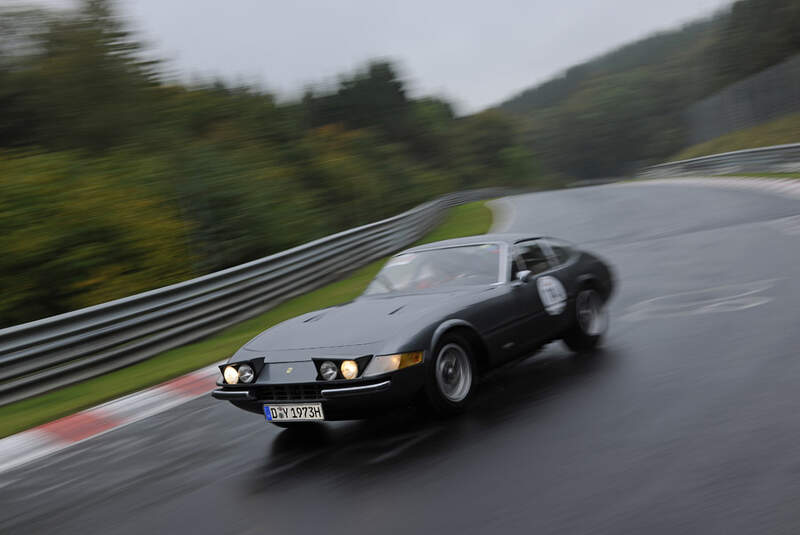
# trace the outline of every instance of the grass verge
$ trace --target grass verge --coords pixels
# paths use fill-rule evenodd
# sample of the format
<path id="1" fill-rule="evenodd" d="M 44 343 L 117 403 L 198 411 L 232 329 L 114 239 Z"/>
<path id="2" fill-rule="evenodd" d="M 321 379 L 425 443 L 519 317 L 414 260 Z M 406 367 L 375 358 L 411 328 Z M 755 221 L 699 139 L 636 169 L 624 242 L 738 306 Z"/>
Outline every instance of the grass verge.
<path id="1" fill-rule="evenodd" d="M 752 148 L 800 142 L 800 114 L 793 114 L 752 127 L 732 132 L 706 142 L 689 147 L 672 157 L 669 161 L 677 161 L 702 156 Z"/>
<path id="2" fill-rule="evenodd" d="M 229 328 L 202 341 L 168 351 L 140 363 L 70 386 L 0 408 L 0 438 L 23 430 L 67 415 L 97 404 L 162 382 L 228 357 L 241 346 L 264 329 L 297 315 L 351 300 L 360 294 L 384 263 L 383 258 L 359 269 L 346 278 L 290 300 L 258 316 Z M 452 208 L 443 223 L 418 242 L 423 243 L 464 236 L 487 233 L 492 221 L 491 212 L 481 201 Z"/>

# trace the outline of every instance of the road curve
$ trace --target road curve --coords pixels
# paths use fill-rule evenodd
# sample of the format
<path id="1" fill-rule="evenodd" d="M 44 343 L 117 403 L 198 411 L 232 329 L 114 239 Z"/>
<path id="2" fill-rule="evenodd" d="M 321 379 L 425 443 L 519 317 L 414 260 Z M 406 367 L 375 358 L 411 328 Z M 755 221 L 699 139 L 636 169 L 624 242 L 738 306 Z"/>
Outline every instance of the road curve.
<path id="1" fill-rule="evenodd" d="M 621 288 L 611 304 L 612 326 L 603 351 L 593 359 L 578 361 L 556 343 L 532 358 L 488 377 L 468 414 L 448 422 L 422 420 L 412 411 L 402 411 L 377 421 L 337 423 L 300 435 L 266 426 L 261 419 L 209 398 L 199 399 L 2 475 L 0 482 L 0 533 L 119 534 L 164 533 L 563 533 L 799 533 L 800 524 L 800 202 L 772 195 L 712 187 L 632 184 L 604 186 L 510 197 L 515 216 L 508 230 L 560 236 L 598 252 L 614 265 Z"/>

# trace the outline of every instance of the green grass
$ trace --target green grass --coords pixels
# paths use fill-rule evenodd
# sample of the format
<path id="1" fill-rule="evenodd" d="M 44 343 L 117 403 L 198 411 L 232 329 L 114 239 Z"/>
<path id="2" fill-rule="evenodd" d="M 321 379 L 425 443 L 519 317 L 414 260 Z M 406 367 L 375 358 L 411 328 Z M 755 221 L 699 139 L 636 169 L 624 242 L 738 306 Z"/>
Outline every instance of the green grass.
<path id="1" fill-rule="evenodd" d="M 202 341 L 168 351 L 142 362 L 99 377 L 15 403 L 0 408 L 0 438 L 120 396 L 167 380 L 226 358 L 241 346 L 264 329 L 300 314 L 351 300 L 360 294 L 384 263 L 382 259 L 359 269 L 346 278 L 290 300 L 256 317 L 238 324 Z M 489 229 L 492 219 L 490 210 L 481 201 L 452 208 L 443 223 L 423 238 L 419 243 L 484 233 Z"/>
<path id="2" fill-rule="evenodd" d="M 691 146 L 668 160 L 676 161 L 714 154 L 752 148 L 800 142 L 800 114 L 793 114 L 749 128 L 729 133 L 719 137 L 697 145 Z"/>

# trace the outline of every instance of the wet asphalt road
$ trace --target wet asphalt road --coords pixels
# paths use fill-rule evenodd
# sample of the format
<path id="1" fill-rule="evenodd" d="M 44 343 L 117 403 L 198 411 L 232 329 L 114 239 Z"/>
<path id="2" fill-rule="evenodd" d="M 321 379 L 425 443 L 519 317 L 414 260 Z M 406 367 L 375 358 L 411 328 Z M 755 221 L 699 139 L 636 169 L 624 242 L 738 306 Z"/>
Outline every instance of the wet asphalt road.
<path id="1" fill-rule="evenodd" d="M 222 402 L 204 398 L 83 443 L 61 453 L 0 476 L 0 533 L 238 533 L 764 533 L 800 533 L 800 217 L 799 202 L 749 191 L 667 185 L 615 185 L 512 197 L 516 215 L 512 229 L 567 238 L 601 254 L 615 266 L 621 288 L 611 304 L 612 326 L 603 351 L 592 360 L 575 360 L 557 343 L 525 361 L 489 376 L 468 414 L 444 423 L 426 420 L 412 411 L 402 411 L 378 421 L 327 424 L 304 435 L 281 431 Z"/>

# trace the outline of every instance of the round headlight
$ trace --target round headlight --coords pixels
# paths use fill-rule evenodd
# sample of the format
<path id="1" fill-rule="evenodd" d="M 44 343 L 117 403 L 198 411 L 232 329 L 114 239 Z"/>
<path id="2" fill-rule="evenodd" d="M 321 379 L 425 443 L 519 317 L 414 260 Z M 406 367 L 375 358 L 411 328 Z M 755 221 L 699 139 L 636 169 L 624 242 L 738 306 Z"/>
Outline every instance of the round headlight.
<path id="1" fill-rule="evenodd" d="M 234 384 L 238 383 L 239 375 L 236 369 L 232 366 L 227 366 L 224 370 L 224 379 L 227 384 Z"/>
<path id="2" fill-rule="evenodd" d="M 352 360 L 346 360 L 341 363 L 341 373 L 345 379 L 354 379 L 358 374 L 358 366 L 356 362 Z"/>
<path id="3" fill-rule="evenodd" d="M 238 369 L 238 379 L 244 383 L 249 383 L 253 380 L 255 375 L 253 369 L 250 365 L 246 364 L 241 364 Z"/>
<path id="4" fill-rule="evenodd" d="M 336 379 L 338 372 L 337 368 L 335 363 L 331 361 L 324 361 L 320 366 L 320 374 L 324 380 L 328 381 Z"/>

